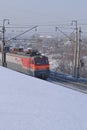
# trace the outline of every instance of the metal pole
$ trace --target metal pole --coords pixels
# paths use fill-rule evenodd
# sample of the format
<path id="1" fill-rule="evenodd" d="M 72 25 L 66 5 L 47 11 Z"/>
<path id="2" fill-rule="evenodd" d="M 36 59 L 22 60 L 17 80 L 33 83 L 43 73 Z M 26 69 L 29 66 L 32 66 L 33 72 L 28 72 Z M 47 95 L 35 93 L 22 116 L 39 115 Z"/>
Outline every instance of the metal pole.
<path id="1" fill-rule="evenodd" d="M 74 63 L 73 72 L 73 76 L 77 78 L 77 51 L 78 39 L 78 33 L 77 20 L 75 20 L 71 22 L 74 22 L 76 27 L 75 26 L 76 31 L 75 36 L 75 44 L 74 57 Z"/>
<path id="2" fill-rule="evenodd" d="M 2 65 L 3 67 L 7 67 L 6 59 L 6 55 L 5 44 L 5 23 L 7 20 L 9 25 L 9 20 L 8 19 L 4 19 L 3 22 L 2 32 L 3 34 L 3 38 L 2 43 L 3 41 L 2 48 Z"/>
<path id="3" fill-rule="evenodd" d="M 81 35 L 81 28 L 78 28 L 77 25 L 77 21 L 76 20 L 72 21 L 75 22 L 76 29 L 75 40 L 75 45 L 74 58 L 74 70 L 73 75 L 75 78 L 79 78 L 80 76 L 80 67 L 79 69 L 80 65 L 80 49 Z"/>
<path id="4" fill-rule="evenodd" d="M 81 36 L 81 26 L 78 31 L 78 39 L 77 52 L 77 69 L 76 67 L 77 71 L 77 75 L 76 75 L 78 79 L 80 76 L 80 48 Z"/>

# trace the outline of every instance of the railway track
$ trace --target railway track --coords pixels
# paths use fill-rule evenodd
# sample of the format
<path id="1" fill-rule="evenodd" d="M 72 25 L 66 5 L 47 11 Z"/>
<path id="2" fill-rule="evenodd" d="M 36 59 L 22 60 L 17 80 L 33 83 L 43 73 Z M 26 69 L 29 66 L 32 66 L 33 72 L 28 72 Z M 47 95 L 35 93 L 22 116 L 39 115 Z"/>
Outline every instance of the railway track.
<path id="1" fill-rule="evenodd" d="M 58 84 L 71 89 L 82 92 L 86 94 L 87 94 L 87 80 L 83 82 L 79 80 L 79 81 L 67 78 L 67 75 L 61 74 L 62 73 L 58 74 L 60 73 L 50 72 L 50 76 L 48 80 L 47 81 L 57 84 Z M 12 70 L 13 70 L 13 69 L 12 68 Z M 22 73 L 22 72 L 21 71 L 21 73 Z"/>
<path id="2" fill-rule="evenodd" d="M 68 78 L 64 75 L 59 74 L 59 76 L 57 73 L 56 77 L 54 73 L 53 75 L 51 74 L 49 79 L 49 83 L 50 82 L 61 85 L 68 88 L 81 92 L 87 94 L 87 81 L 86 80 L 82 81 L 84 80 L 80 80 L 76 79 L 78 80 L 74 79 Z"/>
<path id="3" fill-rule="evenodd" d="M 49 81 L 57 84 L 60 84 L 66 87 L 76 89 L 74 90 L 78 89 L 82 91 L 87 91 L 87 85 L 83 83 L 76 82 L 68 81 L 69 80 L 65 81 L 64 80 L 59 78 L 59 80 L 55 80 L 49 79 Z"/>

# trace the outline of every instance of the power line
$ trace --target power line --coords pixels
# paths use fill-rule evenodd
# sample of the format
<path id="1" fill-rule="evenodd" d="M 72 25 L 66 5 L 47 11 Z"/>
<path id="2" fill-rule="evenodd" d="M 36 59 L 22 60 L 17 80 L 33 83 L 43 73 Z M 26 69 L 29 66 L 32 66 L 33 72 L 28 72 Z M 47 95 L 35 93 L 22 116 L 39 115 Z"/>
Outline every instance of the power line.
<path id="1" fill-rule="evenodd" d="M 56 27 L 56 32 L 58 30 L 59 31 L 71 41 L 76 42 L 74 40 L 69 37 L 69 36 L 58 27 Z M 71 33 L 72 34 L 74 31 Z"/>
<path id="2" fill-rule="evenodd" d="M 7 41 L 13 40 L 17 38 L 26 33 L 34 29 L 35 28 L 37 28 L 39 26 L 35 26 L 27 30 L 22 33 L 21 33 L 10 39 Z"/>

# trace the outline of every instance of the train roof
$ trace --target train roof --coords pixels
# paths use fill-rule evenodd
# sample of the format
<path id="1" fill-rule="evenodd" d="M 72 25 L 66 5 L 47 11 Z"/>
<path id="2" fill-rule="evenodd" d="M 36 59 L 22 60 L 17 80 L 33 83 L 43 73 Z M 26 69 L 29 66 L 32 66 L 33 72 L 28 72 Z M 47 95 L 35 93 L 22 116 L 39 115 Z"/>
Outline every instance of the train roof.
<path id="1" fill-rule="evenodd" d="M 0 67 L 0 129 L 3 130 L 18 130 L 16 129 L 23 130 L 87 130 L 87 95 L 64 87 L 60 85 L 57 85 L 38 79 L 10 70 L 6 68 Z"/>
<path id="2" fill-rule="evenodd" d="M 29 52 L 22 52 L 24 51 L 20 52 L 19 51 L 17 52 L 8 52 L 9 54 L 13 54 L 22 56 L 31 57 L 46 57 L 46 56 L 41 54 L 41 53 L 38 52 L 38 50 L 33 50 Z"/>

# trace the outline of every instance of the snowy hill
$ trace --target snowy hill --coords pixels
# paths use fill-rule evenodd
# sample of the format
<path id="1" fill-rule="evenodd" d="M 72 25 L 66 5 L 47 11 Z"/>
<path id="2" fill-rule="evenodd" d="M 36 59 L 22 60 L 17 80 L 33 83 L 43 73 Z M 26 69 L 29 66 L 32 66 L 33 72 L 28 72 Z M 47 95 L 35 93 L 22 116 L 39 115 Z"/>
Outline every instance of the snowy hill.
<path id="1" fill-rule="evenodd" d="M 66 88 L 38 79 L 16 72 L 2 67 L 0 67 L 0 130 L 87 130 L 87 95 L 79 92 L 76 92 L 72 90 Z"/>

